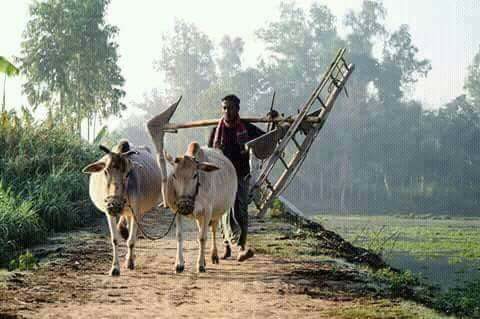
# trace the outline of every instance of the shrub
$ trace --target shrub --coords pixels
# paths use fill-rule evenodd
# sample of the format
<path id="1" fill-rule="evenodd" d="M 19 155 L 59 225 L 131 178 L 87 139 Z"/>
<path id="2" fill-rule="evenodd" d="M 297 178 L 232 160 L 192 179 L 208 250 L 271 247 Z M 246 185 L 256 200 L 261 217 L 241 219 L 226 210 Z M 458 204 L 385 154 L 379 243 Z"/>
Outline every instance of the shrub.
<path id="1" fill-rule="evenodd" d="M 38 261 L 36 257 L 29 251 L 28 250 L 23 254 L 21 254 L 18 258 L 12 259 L 10 263 L 9 264 L 9 269 L 12 270 L 17 269 L 21 271 L 23 271 L 27 270 L 27 271 L 35 269 L 38 265 Z"/>
<path id="2" fill-rule="evenodd" d="M 90 145 L 81 140 L 77 135 L 70 133 L 70 129 L 62 124 L 54 125 L 50 122 L 34 123 L 28 115 L 21 119 L 14 113 L 2 112 L 0 116 L 0 147 L 2 151 L 0 155 L 0 183 L 2 187 L 0 191 L 0 255 L 5 262 L 5 257 L 12 257 L 18 249 L 37 243 L 44 239 L 48 231 L 68 230 L 76 226 L 82 225 L 89 221 L 95 210 L 88 197 L 87 177 L 80 172 L 84 166 L 99 157 L 100 152 Z"/>
<path id="3" fill-rule="evenodd" d="M 464 317 L 479 318 L 480 316 L 480 278 L 471 281 L 460 287 L 451 288 L 437 299 L 436 304 L 437 308 L 447 313 Z"/>
<path id="4" fill-rule="evenodd" d="M 45 233 L 44 223 L 38 215 L 30 201 L 24 201 L 12 195 L 11 191 L 7 190 L 0 183 L 0 259 L 3 260 L 13 255 L 19 248 L 36 243 L 44 239 Z"/>

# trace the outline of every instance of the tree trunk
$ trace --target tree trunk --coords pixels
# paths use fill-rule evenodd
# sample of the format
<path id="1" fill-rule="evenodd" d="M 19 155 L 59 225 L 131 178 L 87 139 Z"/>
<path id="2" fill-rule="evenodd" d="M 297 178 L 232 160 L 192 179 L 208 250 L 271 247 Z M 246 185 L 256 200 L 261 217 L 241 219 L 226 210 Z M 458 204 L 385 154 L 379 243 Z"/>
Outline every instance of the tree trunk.
<path id="1" fill-rule="evenodd" d="M 6 81 L 7 75 L 5 74 L 4 78 L 3 95 L 2 112 L 2 114 L 5 110 L 6 106 Z"/>
<path id="2" fill-rule="evenodd" d="M 93 139 L 97 138 L 96 137 L 96 127 L 97 113 L 95 112 L 93 116 Z"/>
<path id="3" fill-rule="evenodd" d="M 90 142 L 90 128 L 91 120 L 91 116 L 88 116 L 87 119 L 87 141 Z"/>
<path id="4" fill-rule="evenodd" d="M 385 173 L 383 176 L 383 180 L 388 199 L 391 199 L 391 192 L 389 184 L 387 179 L 387 175 Z"/>
<path id="5" fill-rule="evenodd" d="M 341 212 L 345 212 L 347 211 L 345 202 L 346 192 L 347 184 L 345 183 L 343 183 L 340 198 L 340 210 Z"/>
<path id="6" fill-rule="evenodd" d="M 321 169 L 320 172 L 320 200 L 322 200 L 323 202 L 324 196 L 324 176 L 323 169 Z"/>

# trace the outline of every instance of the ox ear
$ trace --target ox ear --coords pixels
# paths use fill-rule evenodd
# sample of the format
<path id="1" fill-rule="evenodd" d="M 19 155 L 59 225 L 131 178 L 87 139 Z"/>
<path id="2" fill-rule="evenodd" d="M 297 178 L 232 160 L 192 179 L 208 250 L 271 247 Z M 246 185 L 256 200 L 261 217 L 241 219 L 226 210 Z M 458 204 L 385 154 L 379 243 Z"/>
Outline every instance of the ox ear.
<path id="1" fill-rule="evenodd" d="M 199 162 L 197 165 L 197 167 L 198 169 L 206 172 L 210 172 L 215 171 L 221 168 L 211 163 L 207 162 Z"/>
<path id="2" fill-rule="evenodd" d="M 103 162 L 97 161 L 86 166 L 82 171 L 84 173 L 89 174 L 99 172 L 103 170 L 105 168 L 106 164 Z"/>

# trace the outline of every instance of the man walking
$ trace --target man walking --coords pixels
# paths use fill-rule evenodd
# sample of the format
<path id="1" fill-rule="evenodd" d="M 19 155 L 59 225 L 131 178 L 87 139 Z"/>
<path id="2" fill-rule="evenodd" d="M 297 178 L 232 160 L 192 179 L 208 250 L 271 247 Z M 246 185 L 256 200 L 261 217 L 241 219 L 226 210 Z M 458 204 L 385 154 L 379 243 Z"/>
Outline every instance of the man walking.
<path id="1" fill-rule="evenodd" d="M 243 261 L 254 256 L 254 251 L 246 246 L 248 227 L 249 180 L 250 176 L 249 154 L 245 147 L 245 143 L 264 134 L 264 132 L 252 124 L 244 121 L 239 117 L 240 103 L 240 99 L 234 95 L 227 95 L 221 101 L 222 113 L 223 115 L 216 128 L 212 130 L 209 141 L 208 146 L 221 149 L 224 155 L 231 160 L 236 170 L 238 178 L 238 188 L 234 206 L 228 213 L 223 216 L 221 224 L 225 247 L 222 259 L 230 257 L 232 253 L 231 244 L 236 244 L 239 249 L 237 260 Z"/>

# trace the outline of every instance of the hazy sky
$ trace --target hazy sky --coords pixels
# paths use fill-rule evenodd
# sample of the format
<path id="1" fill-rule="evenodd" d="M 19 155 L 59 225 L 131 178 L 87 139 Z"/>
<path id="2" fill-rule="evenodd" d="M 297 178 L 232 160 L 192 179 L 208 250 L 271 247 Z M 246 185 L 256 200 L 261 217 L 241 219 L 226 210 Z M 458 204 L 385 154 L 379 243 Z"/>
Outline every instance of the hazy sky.
<path id="1" fill-rule="evenodd" d="M 272 0 L 212 0 L 194 1 L 181 0 L 169 1 L 145 0 L 130 1 L 112 0 L 108 11 L 107 22 L 118 26 L 120 30 L 118 38 L 121 70 L 126 80 L 125 89 L 127 93 L 126 100 L 127 106 L 133 101 L 140 101 L 143 94 L 154 88 L 162 88 L 162 78 L 153 68 L 152 63 L 160 54 L 162 45 L 161 33 L 172 30 L 174 18 L 177 17 L 193 23 L 217 44 L 224 34 L 242 37 L 246 42 L 244 64 L 254 65 L 261 51 L 261 46 L 254 36 L 254 31 L 276 18 L 280 1 Z M 416 88 L 414 97 L 424 103 L 430 108 L 446 102 L 461 93 L 467 68 L 480 46 L 480 0 L 383 0 L 388 13 L 386 23 L 389 30 L 394 30 L 401 24 L 408 24 L 415 44 L 420 50 L 420 56 L 431 60 L 433 68 L 427 79 L 420 81 Z M 3 12 L 0 19 L 1 40 L 0 45 L 0 54 L 9 58 L 20 53 L 21 36 L 27 22 L 30 0 L 0 0 L 1 8 L 9 8 L 9 13 Z M 362 4 L 360 0 L 303 0 L 296 3 L 306 8 L 315 2 L 328 5 L 335 15 L 341 17 L 338 22 L 339 28 L 346 12 L 350 9 L 358 10 Z M 21 94 L 22 78 L 7 79 L 7 105 L 19 105 L 27 101 Z"/>

